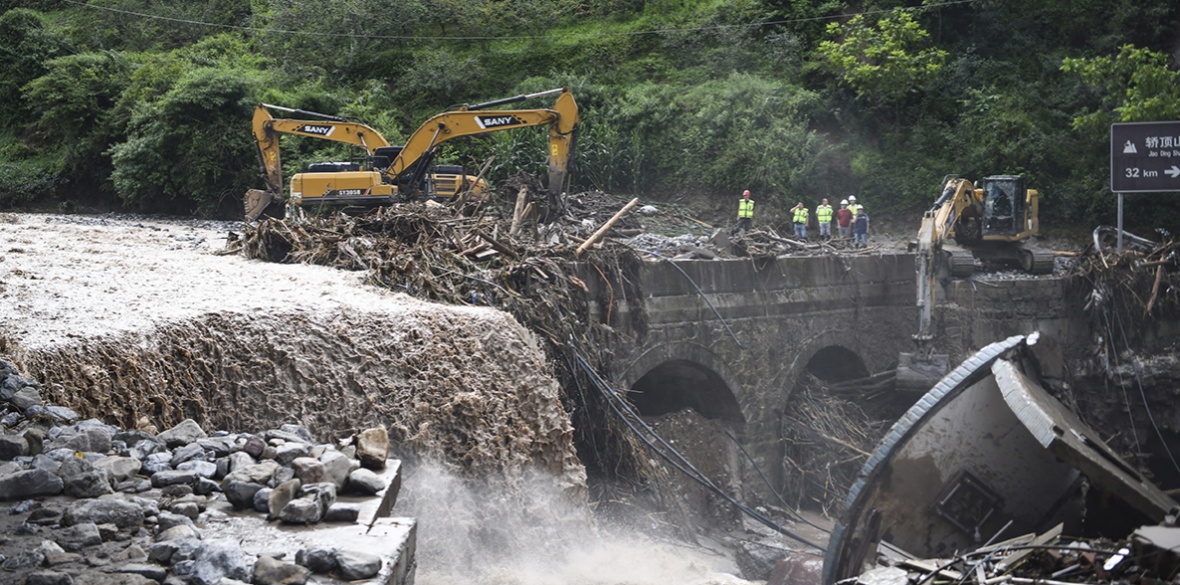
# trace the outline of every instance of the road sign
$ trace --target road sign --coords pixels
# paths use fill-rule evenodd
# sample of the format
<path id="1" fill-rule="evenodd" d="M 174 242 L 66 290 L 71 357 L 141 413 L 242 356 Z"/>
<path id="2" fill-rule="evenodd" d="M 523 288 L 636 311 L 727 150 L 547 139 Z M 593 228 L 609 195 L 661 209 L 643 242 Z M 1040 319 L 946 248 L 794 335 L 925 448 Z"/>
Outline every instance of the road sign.
<path id="1" fill-rule="evenodd" d="M 1111 125 L 1111 190 L 1116 193 L 1180 191 L 1180 121 L 1162 122 L 1119 123 Z"/>

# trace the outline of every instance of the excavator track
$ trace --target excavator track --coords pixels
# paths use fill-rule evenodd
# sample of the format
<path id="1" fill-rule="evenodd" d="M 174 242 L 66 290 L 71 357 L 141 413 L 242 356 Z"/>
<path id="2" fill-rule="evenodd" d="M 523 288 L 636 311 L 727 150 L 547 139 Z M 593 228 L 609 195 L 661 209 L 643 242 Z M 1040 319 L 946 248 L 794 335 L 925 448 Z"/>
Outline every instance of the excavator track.
<path id="1" fill-rule="evenodd" d="M 971 251 L 961 250 L 948 251 L 947 265 L 951 276 L 958 278 L 971 276 L 975 268 L 975 259 Z"/>
<path id="2" fill-rule="evenodd" d="M 1055 267 L 1055 256 L 1050 253 L 1026 249 L 1021 252 L 1021 266 L 1028 274 L 1047 274 L 1052 273 Z"/>

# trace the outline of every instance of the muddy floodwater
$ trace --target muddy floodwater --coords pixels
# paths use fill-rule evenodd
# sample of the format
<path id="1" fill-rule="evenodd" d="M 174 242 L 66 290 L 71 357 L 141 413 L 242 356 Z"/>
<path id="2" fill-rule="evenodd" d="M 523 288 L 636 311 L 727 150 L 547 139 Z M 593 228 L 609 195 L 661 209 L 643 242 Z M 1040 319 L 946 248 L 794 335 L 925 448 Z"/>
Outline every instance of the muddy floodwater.
<path id="1" fill-rule="evenodd" d="M 418 583 L 568 583 L 573 584 L 742 583 L 728 557 L 714 548 L 661 541 L 598 527 L 586 498 L 586 473 L 574 452 L 571 423 L 561 404 L 559 386 L 533 335 L 505 313 L 489 309 L 432 304 L 362 284 L 362 274 L 315 266 L 262 263 L 219 254 L 237 223 L 163 220 L 139 217 L 0 214 L 0 355 L 40 382 L 46 399 L 125 427 L 166 428 L 190 416 L 208 428 L 259 429 L 287 422 L 303 423 L 326 440 L 372 424 L 386 425 L 397 447 L 409 455 L 403 498 L 395 512 L 419 519 Z"/>

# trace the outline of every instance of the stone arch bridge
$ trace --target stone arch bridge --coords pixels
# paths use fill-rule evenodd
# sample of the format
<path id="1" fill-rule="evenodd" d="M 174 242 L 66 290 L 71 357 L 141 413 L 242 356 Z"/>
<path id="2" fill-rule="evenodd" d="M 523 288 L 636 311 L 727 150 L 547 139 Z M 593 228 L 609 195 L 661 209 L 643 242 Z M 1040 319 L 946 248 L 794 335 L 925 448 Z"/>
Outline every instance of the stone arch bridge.
<path id="1" fill-rule="evenodd" d="M 917 321 L 913 256 L 905 254 L 757 259 L 645 262 L 630 288 L 604 281 L 601 273 L 588 266 L 578 272 L 591 289 L 591 319 L 615 330 L 613 379 L 632 392 L 628 395 L 642 414 L 655 418 L 689 408 L 732 429 L 750 459 L 730 455 L 727 482 L 748 496 L 771 498 L 755 471 L 767 474 L 778 492 L 783 484 L 784 414 L 799 376 L 806 371 L 828 383 L 854 379 L 894 367 L 899 353 L 912 350 Z M 1041 330 L 1060 362 L 1064 340 L 1080 337 L 1087 324 L 1070 310 L 1065 279 L 1044 278 L 983 283 L 957 280 L 944 289 L 935 324 L 940 337 L 937 350 L 958 361 L 979 347 L 1012 334 Z M 640 291 L 628 298 L 619 298 L 623 290 Z"/>

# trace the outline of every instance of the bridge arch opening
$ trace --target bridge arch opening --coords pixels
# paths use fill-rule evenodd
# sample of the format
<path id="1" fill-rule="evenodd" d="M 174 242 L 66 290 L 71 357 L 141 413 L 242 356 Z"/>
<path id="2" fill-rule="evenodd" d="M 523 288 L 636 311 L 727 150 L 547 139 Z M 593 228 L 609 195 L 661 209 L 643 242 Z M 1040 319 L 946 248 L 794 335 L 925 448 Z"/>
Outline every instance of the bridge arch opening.
<path id="1" fill-rule="evenodd" d="M 740 407 L 733 392 L 719 374 L 707 367 L 689 360 L 676 359 L 663 362 L 646 373 L 632 385 L 632 392 L 629 397 L 641 415 L 653 417 L 688 409 L 692 409 L 706 419 L 738 423 L 745 422 Z"/>
<path id="2" fill-rule="evenodd" d="M 831 345 L 820 349 L 810 358 L 805 367 L 806 371 L 816 378 L 827 383 L 836 383 L 868 377 L 869 373 L 863 361 L 858 354 L 844 347 L 836 345 Z"/>

